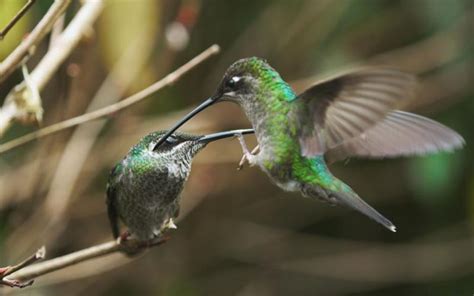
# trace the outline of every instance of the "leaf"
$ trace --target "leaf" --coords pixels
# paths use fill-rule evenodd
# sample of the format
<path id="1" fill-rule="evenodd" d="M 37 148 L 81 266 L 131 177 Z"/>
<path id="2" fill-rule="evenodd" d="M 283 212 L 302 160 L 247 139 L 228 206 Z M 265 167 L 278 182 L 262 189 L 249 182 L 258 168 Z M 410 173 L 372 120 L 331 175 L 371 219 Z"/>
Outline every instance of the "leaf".
<path id="1" fill-rule="evenodd" d="M 458 184 L 462 169 L 462 153 L 459 152 L 455 154 L 441 153 L 426 157 L 417 158 L 412 160 L 410 173 L 413 186 L 415 193 L 415 197 L 423 204 L 434 206 L 449 203 L 453 196 L 459 186 Z"/>

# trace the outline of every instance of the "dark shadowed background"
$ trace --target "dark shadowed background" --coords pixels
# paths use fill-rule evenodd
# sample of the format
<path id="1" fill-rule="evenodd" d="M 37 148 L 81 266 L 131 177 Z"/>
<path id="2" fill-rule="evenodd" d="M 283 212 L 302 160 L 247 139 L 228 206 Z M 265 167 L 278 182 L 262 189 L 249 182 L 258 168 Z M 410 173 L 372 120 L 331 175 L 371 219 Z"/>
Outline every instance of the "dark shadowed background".
<path id="1" fill-rule="evenodd" d="M 321 77 L 358 65 L 387 65 L 417 74 L 420 82 L 416 99 L 403 108 L 437 120 L 458 131 L 466 139 L 467 147 L 454 153 L 392 160 L 352 160 L 332 166 L 331 171 L 350 185 L 366 200 L 397 225 L 398 233 L 392 233 L 356 212 L 310 200 L 280 190 L 257 168 L 236 169 L 242 151 L 236 139 L 213 143 L 197 157 L 183 195 L 182 211 L 177 230 L 170 233 L 171 240 L 131 261 L 117 254 L 44 276 L 25 290 L 0 289 L 0 293 L 27 295 L 385 295 L 472 295 L 474 291 L 474 152 L 473 145 L 474 87 L 473 0 L 446 0 L 232 1 L 204 0 L 168 1 L 108 1 L 99 20 L 41 93 L 44 110 L 44 126 L 99 108 L 142 89 L 178 67 L 213 43 L 221 45 L 221 53 L 200 65 L 172 86 L 113 116 L 50 136 L 0 155 L 0 265 L 13 263 L 45 244 L 50 258 L 111 239 L 104 200 L 108 171 L 141 137 L 152 131 L 169 127 L 190 108 L 212 94 L 224 71 L 232 62 L 242 57 L 257 56 L 264 58 L 299 92 Z M 183 130 L 200 133 L 251 126 L 238 107 L 229 103 L 222 103 L 207 110 L 185 125 Z M 4 59 L 47 11 L 53 1 L 38 1 L 0 44 L 0 59 Z M 26 1 L 0 0 L 0 26 L 4 25 Z M 15 123 L 0 140 L 5 142 L 38 128 Z M 0 85 L 0 102 L 22 78 L 19 70 Z M 27 64 L 32 70 L 49 46 L 46 39 Z M 68 9 L 66 24 L 81 5 L 77 0 Z"/>

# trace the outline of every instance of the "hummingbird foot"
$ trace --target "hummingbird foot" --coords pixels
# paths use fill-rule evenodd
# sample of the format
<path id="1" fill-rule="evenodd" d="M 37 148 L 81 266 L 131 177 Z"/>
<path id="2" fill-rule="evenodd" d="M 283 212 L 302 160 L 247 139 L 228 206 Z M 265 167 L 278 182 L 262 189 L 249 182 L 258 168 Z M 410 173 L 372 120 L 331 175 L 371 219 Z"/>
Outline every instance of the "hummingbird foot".
<path id="1" fill-rule="evenodd" d="M 149 247 L 149 243 L 150 242 L 141 240 L 136 237 L 127 230 L 126 229 L 117 239 L 117 244 L 118 244 L 121 251 L 125 254 L 130 257 L 132 257 L 142 252 Z"/>
<path id="2" fill-rule="evenodd" d="M 121 234 L 120 235 L 117 239 L 117 244 L 121 245 L 122 244 L 128 240 L 130 239 L 131 235 L 131 233 L 127 230 L 125 231 Z"/>
<path id="3" fill-rule="evenodd" d="M 254 154 L 258 148 L 260 146 L 255 147 L 251 153 L 248 148 L 244 138 L 242 134 L 238 134 L 236 135 L 239 141 L 242 148 L 243 154 L 243 156 L 239 164 L 239 168 L 237 169 L 241 169 L 246 160 L 248 162 L 250 166 L 254 166 L 257 162 L 256 157 Z"/>
<path id="4" fill-rule="evenodd" d="M 0 267 L 0 276 L 1 278 L 4 274 L 5 273 L 12 267 L 10 266 L 6 266 L 8 267 Z"/>
<path id="5" fill-rule="evenodd" d="M 237 170 L 242 170 L 244 165 L 248 160 L 245 154 L 244 154 L 241 159 L 237 168 Z M 258 145 L 250 152 L 253 156 L 254 155 L 258 152 L 259 148 L 259 145 Z"/>

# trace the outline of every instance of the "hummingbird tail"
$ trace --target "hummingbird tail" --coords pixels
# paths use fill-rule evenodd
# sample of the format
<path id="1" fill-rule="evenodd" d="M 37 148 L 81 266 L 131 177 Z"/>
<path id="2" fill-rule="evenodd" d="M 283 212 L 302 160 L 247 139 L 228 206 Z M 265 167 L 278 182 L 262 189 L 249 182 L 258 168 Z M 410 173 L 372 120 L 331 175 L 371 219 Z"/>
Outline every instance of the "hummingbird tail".
<path id="1" fill-rule="evenodd" d="M 303 187 L 302 190 L 303 195 L 320 199 L 335 204 L 341 204 L 353 209 L 365 215 L 395 233 L 396 229 L 395 225 L 363 200 L 348 186 L 336 178 L 336 182 L 339 183 L 338 190 L 332 190 L 318 186 L 311 186 Z"/>
<path id="2" fill-rule="evenodd" d="M 331 192 L 330 195 L 336 198 L 337 202 L 358 211 L 382 225 L 391 231 L 396 233 L 396 227 L 391 221 L 386 218 L 376 210 L 363 200 L 353 191 L 349 187 L 347 191 L 335 192 Z"/>

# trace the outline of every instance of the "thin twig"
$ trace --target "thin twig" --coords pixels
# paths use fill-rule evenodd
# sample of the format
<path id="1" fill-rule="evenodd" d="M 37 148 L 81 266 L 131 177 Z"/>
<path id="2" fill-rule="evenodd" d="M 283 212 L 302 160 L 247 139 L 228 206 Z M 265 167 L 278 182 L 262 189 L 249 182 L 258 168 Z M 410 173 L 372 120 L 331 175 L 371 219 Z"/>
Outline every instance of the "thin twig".
<path id="1" fill-rule="evenodd" d="M 131 243 L 136 250 L 148 249 L 147 248 L 160 245 L 166 242 L 170 238 L 166 237 L 162 237 L 150 243 L 144 243 L 133 241 L 129 241 L 125 244 L 119 244 L 116 240 L 97 245 L 81 250 L 62 256 L 48 260 L 42 262 L 19 270 L 11 275 L 9 280 L 22 282 L 29 281 L 40 276 L 86 261 L 91 259 L 108 255 L 117 252 L 127 250 L 127 244 Z"/>
<path id="2" fill-rule="evenodd" d="M 65 31 L 55 38 L 48 51 L 39 63 L 31 73 L 30 85 L 34 85 L 36 90 L 41 91 L 52 77 L 59 67 L 79 43 L 81 39 L 90 29 L 102 10 L 103 6 L 103 1 L 92 1 L 90 0 L 85 2 L 79 11 L 74 17 L 65 30 Z M 25 92 L 26 88 L 25 80 L 12 89 L 6 98 L 3 106 L 0 110 L 0 135 L 2 135 L 14 120 L 19 120 L 24 118 L 23 104 L 17 102 L 29 101 L 30 92 Z M 64 14 L 57 20 L 59 21 L 64 18 Z M 31 122 L 31 120 L 23 120 L 23 122 Z M 36 116 L 31 116 L 27 118 L 33 118 Z M 52 41 L 54 36 L 50 36 Z"/>
<path id="3" fill-rule="evenodd" d="M 46 251 L 44 246 L 41 247 L 41 248 L 36 251 L 36 253 L 19 263 L 13 266 L 8 267 L 2 274 L 3 277 L 5 277 L 39 260 L 44 259 L 45 255 L 46 255 Z"/>
<path id="4" fill-rule="evenodd" d="M 47 82 L 51 79 L 53 75 L 77 46 L 82 38 L 91 31 L 92 26 L 99 16 L 103 9 L 104 5 L 104 1 L 88 0 L 83 5 L 61 34 L 54 40 L 54 43 L 32 72 L 31 75 L 32 80 L 37 86 L 39 90 L 43 89 Z"/>
<path id="5" fill-rule="evenodd" d="M 36 46 L 45 36 L 49 32 L 56 21 L 64 12 L 70 3 L 70 0 L 56 0 L 45 15 L 33 30 L 0 65 L 0 83 L 4 81 L 20 64 L 29 53 L 33 52 Z"/>
<path id="6" fill-rule="evenodd" d="M 0 284 L 5 286 L 23 288 L 32 284 L 33 284 L 33 280 L 29 280 L 23 281 L 16 279 L 9 279 L 5 277 L 12 274 L 44 258 L 46 253 L 44 246 L 36 251 L 36 253 L 19 263 L 13 266 L 8 266 L 0 269 Z"/>
<path id="7" fill-rule="evenodd" d="M 3 40 L 4 38 L 10 30 L 22 17 L 29 9 L 33 5 L 36 0 L 29 0 L 22 8 L 4 28 L 0 32 L 0 40 Z"/>
<path id="8" fill-rule="evenodd" d="M 29 142 L 60 131 L 69 128 L 82 124 L 86 122 L 98 119 L 117 112 L 144 99 L 159 90 L 174 83 L 176 81 L 183 75 L 213 55 L 218 53 L 220 49 L 218 45 L 213 45 L 197 56 L 173 72 L 169 74 L 159 81 L 151 85 L 145 89 L 119 102 L 91 112 L 63 121 L 49 126 L 34 132 L 25 135 L 0 145 L 0 154 L 17 147 Z"/>

